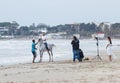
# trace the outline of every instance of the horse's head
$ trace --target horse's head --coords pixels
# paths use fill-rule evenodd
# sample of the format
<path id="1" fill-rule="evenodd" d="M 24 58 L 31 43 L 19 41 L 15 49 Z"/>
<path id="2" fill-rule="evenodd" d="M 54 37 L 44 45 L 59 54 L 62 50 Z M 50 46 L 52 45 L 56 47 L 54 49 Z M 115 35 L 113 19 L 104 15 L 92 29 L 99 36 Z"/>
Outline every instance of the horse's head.
<path id="1" fill-rule="evenodd" d="M 40 38 L 39 40 L 38 38 L 39 44 L 40 45 L 44 44 L 43 43 L 43 40 Z"/>

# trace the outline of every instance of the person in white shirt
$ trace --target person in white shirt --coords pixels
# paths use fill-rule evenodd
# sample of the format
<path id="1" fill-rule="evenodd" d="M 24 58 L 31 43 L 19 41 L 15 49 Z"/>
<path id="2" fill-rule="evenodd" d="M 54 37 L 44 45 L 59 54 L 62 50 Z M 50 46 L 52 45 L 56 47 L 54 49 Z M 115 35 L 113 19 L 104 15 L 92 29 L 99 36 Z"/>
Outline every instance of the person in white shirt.
<path id="1" fill-rule="evenodd" d="M 49 55 L 50 57 L 50 54 L 47 42 L 47 38 L 45 34 L 46 33 L 42 33 L 42 34 L 41 38 L 46 48 Z"/>
<path id="2" fill-rule="evenodd" d="M 48 47 L 47 41 L 47 37 L 46 37 L 45 33 L 43 33 L 41 38 L 47 50 L 49 50 Z"/>
<path id="3" fill-rule="evenodd" d="M 45 33 L 42 33 L 42 37 L 41 38 L 46 48 L 49 55 L 50 56 L 49 50 L 47 42 L 47 38 Z"/>
<path id="4" fill-rule="evenodd" d="M 106 47 L 107 53 L 109 57 L 109 61 L 112 61 L 112 55 L 113 57 L 112 48 L 112 42 L 110 37 L 107 37 L 107 38 L 109 42 Z"/>

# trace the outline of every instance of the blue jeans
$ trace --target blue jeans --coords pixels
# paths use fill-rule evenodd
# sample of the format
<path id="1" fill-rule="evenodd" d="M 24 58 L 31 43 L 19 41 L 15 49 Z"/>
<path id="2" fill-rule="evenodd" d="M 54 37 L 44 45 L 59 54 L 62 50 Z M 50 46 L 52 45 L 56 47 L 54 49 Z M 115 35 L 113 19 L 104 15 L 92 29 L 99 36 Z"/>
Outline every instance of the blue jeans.
<path id="1" fill-rule="evenodd" d="M 45 46 L 47 50 L 49 50 L 48 47 L 47 43 L 44 43 Z"/>
<path id="2" fill-rule="evenodd" d="M 73 48 L 73 59 L 74 63 L 76 58 L 77 59 L 80 61 L 79 50 L 74 50 Z"/>

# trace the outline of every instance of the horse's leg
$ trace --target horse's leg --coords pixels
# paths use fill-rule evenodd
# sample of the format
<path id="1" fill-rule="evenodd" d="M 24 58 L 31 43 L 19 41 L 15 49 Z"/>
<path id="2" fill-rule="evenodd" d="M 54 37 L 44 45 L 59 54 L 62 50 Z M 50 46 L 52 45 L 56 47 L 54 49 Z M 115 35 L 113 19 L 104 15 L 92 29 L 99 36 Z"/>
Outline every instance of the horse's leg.
<path id="1" fill-rule="evenodd" d="M 51 53 L 52 61 L 53 63 L 53 53 L 51 48 Z"/>
<path id="2" fill-rule="evenodd" d="M 40 58 L 39 62 L 41 62 L 41 50 L 40 52 L 39 50 Z"/>
<path id="3" fill-rule="evenodd" d="M 40 51 L 40 61 L 38 62 L 42 62 L 43 53 L 44 52 Z"/>
<path id="4" fill-rule="evenodd" d="M 51 61 L 51 57 L 50 53 L 48 53 L 49 55 L 49 63 Z"/>
<path id="5" fill-rule="evenodd" d="M 51 57 L 50 50 L 47 50 L 49 57 L 49 63 L 51 61 Z"/>
<path id="6" fill-rule="evenodd" d="M 42 61 L 44 51 L 42 51 L 41 54 L 41 63 Z"/>

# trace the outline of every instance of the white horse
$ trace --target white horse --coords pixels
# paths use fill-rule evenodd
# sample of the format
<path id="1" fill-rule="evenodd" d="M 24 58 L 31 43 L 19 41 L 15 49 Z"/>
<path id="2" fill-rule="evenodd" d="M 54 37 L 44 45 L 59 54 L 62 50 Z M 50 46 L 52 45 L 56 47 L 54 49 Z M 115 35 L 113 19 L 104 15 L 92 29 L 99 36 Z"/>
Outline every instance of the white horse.
<path id="1" fill-rule="evenodd" d="M 40 40 L 37 42 L 39 42 L 38 46 L 39 48 L 40 60 L 39 62 L 42 62 L 43 54 L 46 50 L 47 51 L 49 55 L 49 62 L 52 61 L 53 63 L 53 52 L 52 52 L 54 44 L 47 44 L 49 50 L 47 50 L 44 44 L 42 39 L 38 39 Z"/>

